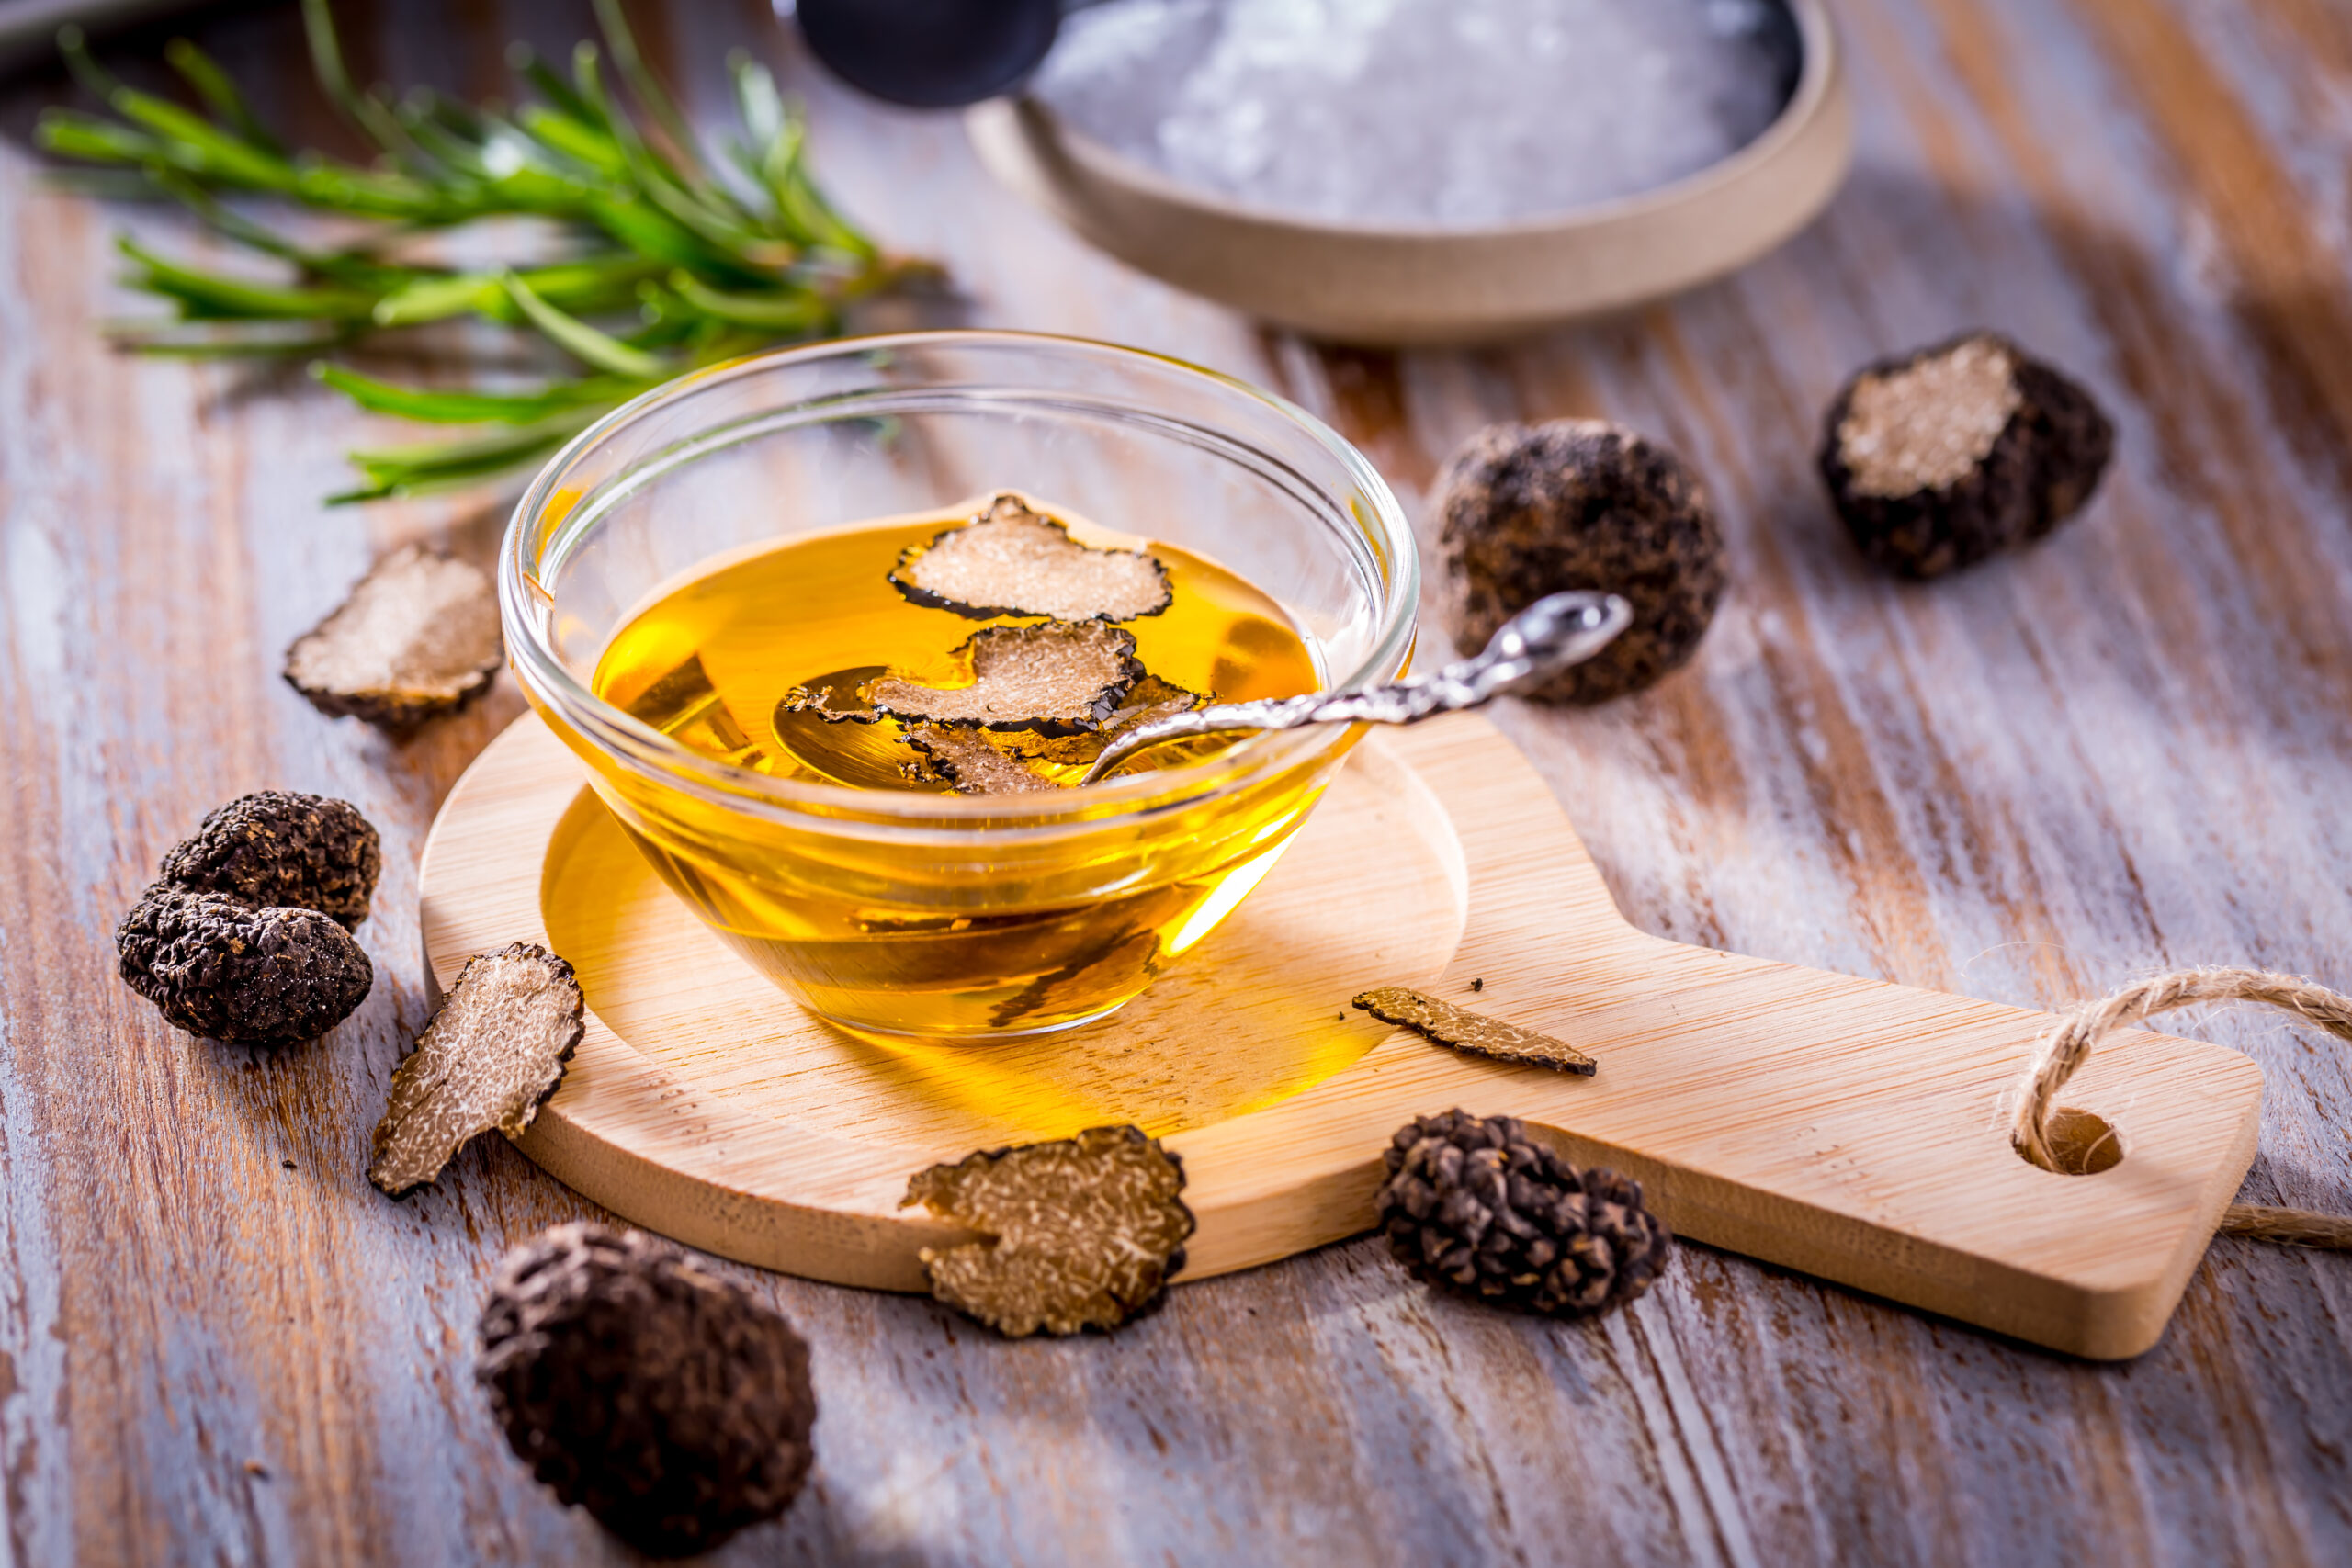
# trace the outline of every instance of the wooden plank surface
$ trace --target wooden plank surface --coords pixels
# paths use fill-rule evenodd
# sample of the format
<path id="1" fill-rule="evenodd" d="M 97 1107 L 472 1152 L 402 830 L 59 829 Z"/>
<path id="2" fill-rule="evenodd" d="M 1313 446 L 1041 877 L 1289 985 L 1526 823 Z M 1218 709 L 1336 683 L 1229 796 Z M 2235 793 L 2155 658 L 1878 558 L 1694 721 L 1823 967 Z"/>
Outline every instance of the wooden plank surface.
<path id="1" fill-rule="evenodd" d="M 816 79 L 750 2 L 646 15 L 652 44 L 717 113 L 724 49 L 747 41 L 811 99 L 822 171 L 891 243 L 946 257 L 982 321 L 1114 337 L 1251 376 L 1330 413 L 1413 499 L 1450 446 L 1487 419 L 1606 412 L 1674 442 L 1709 478 L 1733 538 L 1735 591 L 1696 668 L 1650 694 L 1589 715 L 1505 711 L 1636 923 L 1679 940 L 2027 1005 L 2055 1005 L 2157 964 L 2243 962 L 2352 980 L 2352 19 L 2330 0 L 1844 0 L 1862 133 L 1856 177 L 1821 225 L 1739 277 L 1633 320 L 1476 353 L 1340 353 L 1271 336 L 1090 255 L 986 184 L 951 121 L 870 109 Z M 439 796 L 518 704 L 513 694 L 403 746 L 315 716 L 275 680 L 278 654 L 390 541 L 430 536 L 486 555 L 501 519 L 485 502 L 322 513 L 342 446 L 374 430 L 295 378 L 109 356 L 92 329 L 131 303 L 107 281 L 119 228 L 193 243 L 174 220 L 44 194 L 26 131 L 62 85 L 40 77 L 0 88 L 0 1485 L 11 1562 L 530 1562 L 616 1558 L 592 1524 L 554 1508 L 503 1450 L 466 1370 L 488 1269 L 507 1242 L 586 1207 L 495 1141 L 466 1155 L 438 1190 L 393 1207 L 360 1174 L 392 1064 L 424 1020 L 413 855 Z M 811 1337 L 823 1404 L 815 1484 L 789 1520 L 731 1547 L 727 1562 L 2343 1562 L 2352 1540 L 2352 1260 L 2218 1242 L 2159 1348 L 2120 1369 L 2064 1360 L 1695 1247 L 1633 1312 L 1588 1326 L 1529 1323 L 1430 1298 L 1363 1241 L 1179 1292 L 1167 1311 L 1114 1340 L 995 1344 L 930 1304 L 750 1274 Z M 1808 468 L 1819 408 L 1861 359 L 1980 322 L 2006 329 L 2091 382 L 2118 416 L 2119 465 L 2091 514 L 2035 552 L 1927 589 L 1869 577 L 1835 534 Z M 320 1044 L 274 1060 L 187 1042 L 111 977 L 109 927 L 166 847 L 220 798 L 271 784 L 345 795 L 386 829 L 388 874 L 365 940 L 380 981 L 360 1014 Z M 2207 1026 L 2263 1062 L 2270 1093 L 2250 1199 L 2352 1210 L 2352 1067 L 2324 1046 L 2250 1013 Z M 365 70 L 490 92 L 507 36 L 568 45 L 584 6 L 387 1 L 346 9 Z M 332 136 L 282 8 L 192 24 L 300 135 Z"/>

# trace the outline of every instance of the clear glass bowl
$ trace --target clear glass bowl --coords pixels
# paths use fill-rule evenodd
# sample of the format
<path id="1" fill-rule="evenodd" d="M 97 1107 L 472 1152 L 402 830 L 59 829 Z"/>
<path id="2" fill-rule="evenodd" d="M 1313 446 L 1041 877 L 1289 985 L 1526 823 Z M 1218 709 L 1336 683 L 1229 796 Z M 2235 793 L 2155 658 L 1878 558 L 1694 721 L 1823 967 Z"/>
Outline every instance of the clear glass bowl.
<path id="1" fill-rule="evenodd" d="M 1402 671 L 1411 647 L 1419 571 L 1410 530 L 1392 492 L 1365 458 L 1306 412 L 1240 382 L 1164 357 L 1084 341 L 1002 333 L 947 332 L 848 340 L 719 366 L 639 398 L 595 423 L 548 465 L 517 507 L 503 547 L 498 583 L 510 660 L 533 706 L 588 765 L 593 786 L 669 886 L 712 928 L 820 1014 L 853 1030 L 948 1038 L 1032 1034 L 1091 1021 L 1127 1001 L 1223 919 L 1271 867 L 1354 740 L 1357 729 L 1330 727 L 1252 738 L 1207 761 L 1045 795 L 969 796 L 860 790 L 773 777 L 694 751 L 592 694 L 595 664 L 614 634 L 654 598 L 728 553 L 871 518 L 933 510 L 997 488 L 1017 488 L 1125 533 L 1172 543 L 1231 569 L 1282 602 L 1332 687 L 1383 682 Z"/>

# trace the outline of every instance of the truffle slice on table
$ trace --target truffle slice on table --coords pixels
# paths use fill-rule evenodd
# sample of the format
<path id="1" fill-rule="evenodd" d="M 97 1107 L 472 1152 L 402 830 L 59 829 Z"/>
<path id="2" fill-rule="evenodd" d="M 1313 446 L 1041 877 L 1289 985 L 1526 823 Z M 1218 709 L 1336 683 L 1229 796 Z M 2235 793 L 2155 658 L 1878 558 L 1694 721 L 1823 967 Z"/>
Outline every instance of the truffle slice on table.
<path id="1" fill-rule="evenodd" d="M 915 724 L 906 728 L 905 743 L 921 753 L 933 772 L 966 795 L 1000 795 L 1052 792 L 1062 787 L 999 748 L 978 729 L 933 724 Z"/>
<path id="2" fill-rule="evenodd" d="M 394 1198 L 435 1179 L 460 1147 L 492 1127 L 513 1137 L 521 1134 L 561 1080 L 570 1055 L 582 1035 L 584 1000 L 571 964 L 538 946 L 516 942 L 502 951 L 470 957 L 413 1050 L 395 1069 L 389 1106 L 374 1134 L 369 1179 Z"/>
<path id="3" fill-rule="evenodd" d="M 345 928 L 324 913 L 307 908 L 257 905 L 233 895 L 160 882 L 149 887 L 117 928 L 119 974 L 135 991 L 155 1004 L 171 1025 L 198 1036 L 257 1046 L 283 1046 L 316 1038 L 346 1018 L 372 989 L 372 964 Z"/>
<path id="4" fill-rule="evenodd" d="M 2096 488 L 2112 454 L 2113 427 L 2086 389 L 1995 333 L 1978 333 L 1865 367 L 1843 388 L 1826 413 L 1818 467 L 1839 516 L 1864 558 L 1886 571 L 1920 580 L 1939 576 L 2046 536 L 2082 508 Z"/>
<path id="5" fill-rule="evenodd" d="M 1124 621 L 1159 614 L 1171 603 L 1172 592 L 1164 566 L 1148 552 L 1091 547 L 1071 537 L 1065 524 L 1035 512 L 1017 495 L 999 494 L 980 516 L 905 553 L 888 579 L 910 602 L 983 619 L 1007 615 L 1048 616 L 1064 621 Z"/>
<path id="6" fill-rule="evenodd" d="M 1194 1229 L 1194 1217 L 1180 1199 L 1184 1181 L 1180 1160 L 1133 1126 L 1108 1126 L 1083 1131 L 1073 1138 L 974 1154 L 956 1164 L 935 1166 L 912 1177 L 902 1207 L 918 1204 L 981 1233 L 984 1240 L 921 1253 L 934 1296 L 1010 1337 L 1117 1328 L 1156 1301 L 1184 1261 L 1182 1244 Z"/>
<path id="7" fill-rule="evenodd" d="M 487 692 L 503 658 L 495 590 L 485 573 L 468 563 L 410 545 L 379 560 L 337 609 L 288 649 L 284 674 L 288 682 L 323 714 L 356 716 L 388 729 L 403 730 L 461 707 Z"/>
<path id="8" fill-rule="evenodd" d="M 816 1404 L 807 1345 L 786 1319 L 740 1286 L 651 1237 L 582 1222 L 558 1226 L 508 1253 L 481 1315 L 477 1378 L 513 1450 L 563 1503 L 581 1506 L 628 1544 L 650 1556 L 672 1557 L 709 1551 L 743 1529 L 782 1515 L 800 1492 L 810 1466 Z"/>
<path id="9" fill-rule="evenodd" d="M 869 682 L 863 694 L 875 709 L 904 721 L 1067 734 L 1097 728 L 1142 674 L 1133 634 L 1101 623 L 1049 621 L 1034 625 L 992 627 L 978 632 L 956 651 L 968 660 L 974 679 L 969 686 L 931 688 L 897 676 Z"/>
<path id="10" fill-rule="evenodd" d="M 376 828 L 348 801 L 293 792 L 265 790 L 234 799 L 207 814 L 194 835 L 172 849 L 159 867 L 164 880 L 189 888 L 225 893 L 258 906 L 284 906 L 317 910 L 351 930 L 364 921 L 381 867 L 380 841 Z"/>
<path id="11" fill-rule="evenodd" d="M 1386 1179 L 1375 1196 L 1375 1209 L 1395 1257 L 1418 1279 L 1519 1310 L 1562 1317 L 1596 1315 L 1644 1294 L 1665 1267 L 1672 1246 L 1667 1227 L 1646 1209 L 1639 1183 L 1601 1168 L 1581 1170 L 1532 1138 L 1524 1123 L 1509 1117 L 1476 1117 L 1459 1110 L 1419 1119 L 1396 1132 L 1383 1157 Z"/>
<path id="12" fill-rule="evenodd" d="M 1591 705 L 1640 690 L 1682 665 L 1696 652 L 1728 581 L 1723 536 L 1705 492 L 1696 477 L 1671 451 L 1607 421 L 1570 419 L 1532 426 L 1502 423 L 1481 430 L 1453 455 L 1440 478 L 1441 549 L 1447 575 L 1444 604 L 1451 637 L 1464 650 L 1482 649 L 1508 618 L 1547 594 L 1577 589 L 1618 593 L 1634 606 L 1631 626 L 1596 656 L 1517 694 L 1545 703 Z"/>
<path id="13" fill-rule="evenodd" d="M 1566 1043 L 1407 988 L 1391 987 L 1369 990 L 1353 997 L 1351 1005 L 1385 1021 L 1415 1030 L 1429 1039 L 1464 1052 L 1508 1061 L 1538 1065 L 1581 1076 L 1594 1076 L 1598 1067 L 1593 1058 Z"/>

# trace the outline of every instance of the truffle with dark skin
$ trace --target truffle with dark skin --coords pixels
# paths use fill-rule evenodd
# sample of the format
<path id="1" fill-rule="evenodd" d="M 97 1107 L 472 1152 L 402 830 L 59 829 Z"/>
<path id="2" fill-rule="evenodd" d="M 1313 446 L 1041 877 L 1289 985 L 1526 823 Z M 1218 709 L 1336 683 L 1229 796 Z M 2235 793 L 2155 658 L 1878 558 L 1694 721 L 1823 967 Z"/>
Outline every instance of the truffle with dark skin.
<path id="1" fill-rule="evenodd" d="M 281 906 L 317 910 L 352 930 L 364 921 L 381 867 L 379 838 L 374 827 L 347 801 L 294 792 L 264 790 L 233 800 L 207 814 L 195 834 L 170 851 L 159 867 L 163 880 L 190 888 L 228 894 L 257 906 Z"/>
<path id="2" fill-rule="evenodd" d="M 1543 703 L 1593 705 L 1647 687 L 1693 656 L 1728 583 L 1723 536 L 1706 495 L 1695 475 L 1670 451 L 1623 427 L 1595 420 L 1561 420 L 1540 425 L 1498 424 L 1480 431 L 1452 456 L 1437 486 L 1449 631 L 1457 648 L 1482 649 L 1506 620 L 1546 594 L 1573 590 L 1608 591 L 1626 598 L 1635 613 L 1629 627 L 1597 656 L 1517 694 Z"/>
<path id="3" fill-rule="evenodd" d="M 578 1505 L 639 1552 L 662 1558 L 707 1551 L 745 1528 L 782 1515 L 801 1491 L 814 1454 L 810 1437 L 817 1411 L 807 1344 L 780 1314 L 692 1258 L 641 1234 L 578 1222 L 553 1228 L 506 1255 L 482 1314 L 477 1377 L 513 1450 L 564 1503 Z"/>
<path id="4" fill-rule="evenodd" d="M 300 908 L 257 906 L 231 895 L 159 883 L 149 887 L 117 930 L 120 977 L 159 1008 L 167 1021 L 191 1034 L 254 1046 L 282 1046 L 315 1038 L 344 1020 L 364 1000 L 373 985 L 370 961 L 345 928 L 322 913 Z"/>
<path id="5" fill-rule="evenodd" d="M 1866 367 L 1847 383 L 1826 413 L 1818 467 L 1840 519 L 1859 549 L 1872 565 L 1895 575 L 1930 580 L 2046 536 L 2086 504 L 2112 456 L 2113 426 L 2086 389 L 1995 333 L 1977 333 Z"/>

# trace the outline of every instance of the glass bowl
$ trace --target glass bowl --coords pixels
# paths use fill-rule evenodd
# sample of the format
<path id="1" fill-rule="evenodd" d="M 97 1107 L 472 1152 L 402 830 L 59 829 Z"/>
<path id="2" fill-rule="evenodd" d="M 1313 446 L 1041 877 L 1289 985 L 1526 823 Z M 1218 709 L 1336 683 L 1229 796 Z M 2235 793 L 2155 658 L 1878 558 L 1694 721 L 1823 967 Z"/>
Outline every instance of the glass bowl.
<path id="1" fill-rule="evenodd" d="M 942 332 L 840 341 L 718 366 L 643 396 L 599 421 L 548 464 L 516 508 L 502 550 L 498 584 L 510 659 L 530 703 L 588 766 L 591 784 L 664 880 L 714 931 L 819 1014 L 856 1032 L 964 1039 L 1033 1034 L 1097 1019 L 1131 998 L 1216 925 L 1271 868 L 1357 737 L 1353 727 L 1253 737 L 1206 761 L 1041 795 L 968 796 L 866 790 L 773 777 L 691 750 L 592 693 L 595 664 L 614 635 L 650 603 L 727 556 L 863 520 L 937 510 L 995 489 L 1019 489 L 1122 532 L 1176 545 L 1236 571 L 1283 604 L 1329 687 L 1388 681 L 1407 663 L 1419 588 L 1414 542 L 1396 498 L 1365 457 L 1305 411 L 1236 380 L 1164 357 L 1084 341 L 1006 333 Z M 769 716 L 740 715 L 738 724 L 763 734 Z"/>

